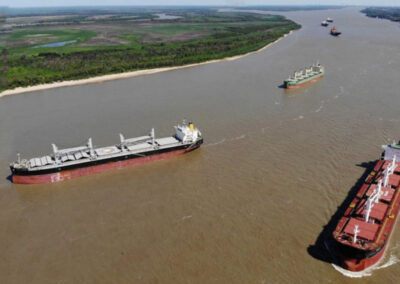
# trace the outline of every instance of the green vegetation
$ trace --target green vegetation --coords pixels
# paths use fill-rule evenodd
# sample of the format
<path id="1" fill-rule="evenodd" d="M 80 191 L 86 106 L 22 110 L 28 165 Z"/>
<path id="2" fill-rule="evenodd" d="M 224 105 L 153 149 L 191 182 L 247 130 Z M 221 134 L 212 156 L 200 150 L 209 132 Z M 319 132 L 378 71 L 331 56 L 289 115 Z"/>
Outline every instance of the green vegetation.
<path id="1" fill-rule="evenodd" d="M 77 30 L 47 30 L 49 31 L 43 30 L 25 30 L 23 31 L 15 32 L 11 34 L 8 38 L 8 40 L 13 40 L 28 39 L 38 37 L 46 39 L 53 39 L 57 36 L 57 40 L 61 40 L 65 41 L 73 39 L 78 39 L 82 42 L 85 41 L 95 34 L 94 32 Z"/>
<path id="2" fill-rule="evenodd" d="M 372 8 L 367 8 L 361 11 L 361 12 L 366 14 L 369 17 L 379 18 L 388 19 L 392 21 L 400 21 L 400 8 L 388 7 L 370 7 Z"/>
<path id="3" fill-rule="evenodd" d="M 245 9 L 253 10 L 272 11 L 310 11 L 317 10 L 336 9 L 340 9 L 346 6 L 330 5 L 319 5 L 315 6 L 311 5 L 303 5 L 283 6 L 269 6 L 263 5 L 261 6 L 246 6 Z M 242 8 L 237 8 L 240 9 L 244 9 Z"/>
<path id="4" fill-rule="evenodd" d="M 14 32 L 7 38 L 8 44 L 12 44 L 15 42 L 24 42 L 24 45 L 9 49 L 9 53 L 12 54 L 24 53 L 24 55 L 33 54 L 37 54 L 43 52 L 45 52 L 49 49 L 41 47 L 43 45 L 56 42 L 75 41 L 76 44 L 82 43 L 88 40 L 92 37 L 96 35 L 96 32 L 83 30 L 25 30 L 21 31 Z M 62 48 L 60 48 L 56 51 L 60 52 Z"/>
<path id="5" fill-rule="evenodd" d="M 245 53 L 256 50 L 277 39 L 286 33 L 301 26 L 281 16 L 267 16 L 242 13 L 219 13 L 210 9 L 187 9 L 167 13 L 182 17 L 171 20 L 159 20 L 149 19 L 149 12 L 145 11 L 141 20 L 133 22 L 128 20 L 121 20 L 121 16 L 112 15 L 116 22 L 105 24 L 110 18 L 100 17 L 101 27 L 98 22 L 90 25 L 86 23 L 89 16 L 82 16 L 86 21 L 77 25 L 59 26 L 32 28 L 33 27 L 13 29 L 6 39 L 6 48 L 1 49 L 0 66 L 3 75 L 0 84 L 0 91 L 17 87 L 67 80 L 85 78 L 94 76 L 135 70 L 188 64 L 227 57 Z M 37 47 L 44 44 L 64 42 L 67 41 L 77 41 L 67 45 L 56 47 Z"/>

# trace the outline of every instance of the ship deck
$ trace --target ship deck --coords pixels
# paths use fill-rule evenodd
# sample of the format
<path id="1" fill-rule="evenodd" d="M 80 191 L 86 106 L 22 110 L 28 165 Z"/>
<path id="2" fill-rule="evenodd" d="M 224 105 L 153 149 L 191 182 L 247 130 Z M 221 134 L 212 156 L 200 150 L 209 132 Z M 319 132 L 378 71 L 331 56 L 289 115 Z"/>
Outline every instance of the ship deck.
<path id="1" fill-rule="evenodd" d="M 400 196 L 400 163 L 396 163 L 392 164 L 392 161 L 379 160 L 376 164 L 373 169 L 360 188 L 339 222 L 333 234 L 334 239 L 343 244 L 351 247 L 365 251 L 372 251 L 384 246 L 391 233 L 394 225 L 394 221 L 399 209 Z M 388 177 L 385 179 L 386 172 L 388 172 Z M 380 188 L 380 194 L 377 193 Z"/>
<path id="2" fill-rule="evenodd" d="M 116 158 L 123 156 L 136 155 L 140 156 L 152 151 L 165 149 L 183 145 L 181 141 L 174 137 L 167 137 L 154 139 L 154 146 L 152 139 L 148 136 L 145 136 L 136 138 L 126 139 L 125 143 L 121 144 L 91 149 L 87 147 L 80 147 L 58 150 L 59 158 L 55 159 L 54 155 L 48 155 L 29 159 L 25 164 L 27 171 L 32 172 L 47 170 L 55 168 L 60 168 L 87 163 L 95 160 L 99 161 Z"/>

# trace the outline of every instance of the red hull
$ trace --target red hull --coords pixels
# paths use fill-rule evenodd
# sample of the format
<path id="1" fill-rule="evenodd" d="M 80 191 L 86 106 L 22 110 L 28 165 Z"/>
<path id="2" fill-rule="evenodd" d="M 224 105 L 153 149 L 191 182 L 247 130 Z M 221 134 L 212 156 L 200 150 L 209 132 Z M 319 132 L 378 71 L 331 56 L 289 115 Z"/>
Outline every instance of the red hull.
<path id="1" fill-rule="evenodd" d="M 342 254 L 339 250 L 337 254 L 340 259 L 341 266 L 347 270 L 357 272 L 362 271 L 378 263 L 383 257 L 389 245 L 390 239 L 397 221 L 400 208 L 400 182 L 398 177 L 400 173 L 399 163 L 397 165 L 393 175 L 395 178 L 389 179 L 389 182 L 393 182 L 396 186 L 393 197 L 391 197 L 390 205 L 384 213 L 383 219 L 378 231 L 377 232 L 378 235 L 376 239 L 374 238 L 372 242 L 378 244 L 382 249 L 375 255 L 371 257 L 362 259 L 351 258 Z M 381 178 L 383 171 L 387 166 L 388 162 L 380 160 L 375 166 L 373 170 L 366 179 L 364 185 L 359 190 L 352 203 L 356 204 L 357 200 L 373 189 L 369 189 L 369 184 L 372 184 Z M 341 231 L 344 226 L 340 222 L 335 231 Z M 350 207 L 346 210 L 345 214 L 350 211 L 352 207 Z"/>
<path id="2" fill-rule="evenodd" d="M 354 259 L 350 259 L 340 255 L 339 256 L 341 259 L 342 264 L 343 268 L 348 269 L 346 270 L 357 272 L 362 271 L 378 263 L 383 257 L 389 244 L 393 229 L 394 229 L 396 221 L 398 220 L 397 216 L 399 212 L 399 204 L 394 208 L 396 212 L 391 212 L 396 216 L 395 219 L 391 222 L 393 222 L 392 226 L 390 226 L 384 231 L 388 236 L 387 242 L 386 242 L 384 247 L 381 250 L 381 251 L 374 256 L 370 258 L 366 258 L 361 260 Z"/>
<path id="3" fill-rule="evenodd" d="M 18 184 L 37 184 L 46 183 L 57 182 L 79 177 L 100 173 L 110 170 L 114 169 L 118 169 L 130 166 L 142 164 L 152 161 L 170 158 L 186 153 L 198 148 L 199 146 L 197 147 L 175 151 L 143 157 L 133 159 L 123 160 L 115 162 L 110 162 L 105 164 L 97 165 L 58 172 L 49 174 L 35 175 L 26 176 L 18 175 L 12 175 L 12 182 Z"/>
<path id="4" fill-rule="evenodd" d="M 324 77 L 322 76 L 319 77 L 311 80 L 298 85 L 292 86 L 286 86 L 286 89 L 292 90 L 293 89 L 297 89 L 312 83 L 314 83 L 321 79 L 322 78 Z"/>
<path id="5" fill-rule="evenodd" d="M 387 245 L 379 252 L 379 253 L 372 257 L 359 260 L 355 259 L 351 259 L 340 256 L 341 258 L 342 263 L 342 267 L 350 271 L 357 272 L 362 271 L 374 265 L 379 262 L 382 258 L 385 252 Z"/>

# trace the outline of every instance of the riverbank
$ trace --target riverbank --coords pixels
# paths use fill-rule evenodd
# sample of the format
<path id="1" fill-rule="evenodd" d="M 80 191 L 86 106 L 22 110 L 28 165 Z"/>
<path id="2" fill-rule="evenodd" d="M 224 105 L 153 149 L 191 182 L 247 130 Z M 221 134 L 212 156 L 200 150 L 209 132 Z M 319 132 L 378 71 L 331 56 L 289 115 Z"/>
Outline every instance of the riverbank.
<path id="1" fill-rule="evenodd" d="M 367 16 L 373 18 L 385 19 L 396 22 L 400 22 L 400 8 L 392 7 L 386 7 L 384 8 L 380 7 L 371 7 L 361 10 L 361 12 L 365 14 Z"/>
<path id="2" fill-rule="evenodd" d="M 97 83 L 113 80 L 123 79 L 128 78 L 139 76 L 148 75 L 157 73 L 193 67 L 207 64 L 219 62 L 236 60 L 243 57 L 260 52 L 266 49 L 272 45 L 278 42 L 289 35 L 293 33 L 293 31 L 288 32 L 290 33 L 285 34 L 281 37 L 274 41 L 255 51 L 250 52 L 240 55 L 225 58 L 190 64 L 178 66 L 157 68 L 151 69 L 147 69 L 134 71 L 115 74 L 105 75 L 84 79 L 72 80 L 37 85 L 25 87 L 19 87 L 14 89 L 6 90 L 0 93 L 0 97 L 24 93 L 44 90 L 63 87 Z"/>

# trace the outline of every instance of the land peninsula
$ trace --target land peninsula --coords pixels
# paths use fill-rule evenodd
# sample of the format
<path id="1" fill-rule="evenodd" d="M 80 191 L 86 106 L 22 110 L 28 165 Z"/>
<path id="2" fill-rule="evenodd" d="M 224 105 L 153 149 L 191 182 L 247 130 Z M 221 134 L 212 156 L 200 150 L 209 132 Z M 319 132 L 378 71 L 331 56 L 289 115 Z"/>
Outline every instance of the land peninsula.
<path id="1" fill-rule="evenodd" d="M 369 17 L 387 19 L 393 21 L 399 22 L 400 20 L 400 7 L 372 7 L 364 9 L 361 12 L 366 14 Z"/>
<path id="2" fill-rule="evenodd" d="M 2 71 L 2 77 L 0 81 L 0 95 L 16 93 L 61 86 L 95 82 L 163 71 L 184 66 L 230 58 L 259 50 L 294 30 L 301 28 L 298 24 L 279 15 L 262 15 L 238 12 L 220 12 L 216 9 L 208 8 L 170 8 L 166 9 L 146 8 L 114 8 L 96 9 L 43 9 L 31 10 L 17 9 L 7 13 L 7 17 L 0 30 L 0 67 Z"/>

